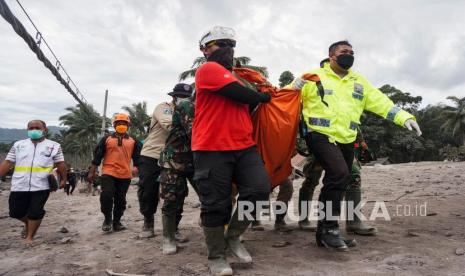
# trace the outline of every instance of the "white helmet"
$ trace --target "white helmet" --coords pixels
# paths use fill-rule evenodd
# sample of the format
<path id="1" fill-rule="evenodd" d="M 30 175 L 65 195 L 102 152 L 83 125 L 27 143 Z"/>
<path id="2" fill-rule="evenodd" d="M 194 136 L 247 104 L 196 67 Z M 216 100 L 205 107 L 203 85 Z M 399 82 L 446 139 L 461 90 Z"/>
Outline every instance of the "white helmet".
<path id="1" fill-rule="evenodd" d="M 214 27 L 202 36 L 199 42 L 200 49 L 201 48 L 206 47 L 206 45 L 210 42 L 217 40 L 227 40 L 231 42 L 232 42 L 230 46 L 234 47 L 236 41 L 235 36 L 235 32 L 232 28 L 219 26 L 214 26 Z"/>

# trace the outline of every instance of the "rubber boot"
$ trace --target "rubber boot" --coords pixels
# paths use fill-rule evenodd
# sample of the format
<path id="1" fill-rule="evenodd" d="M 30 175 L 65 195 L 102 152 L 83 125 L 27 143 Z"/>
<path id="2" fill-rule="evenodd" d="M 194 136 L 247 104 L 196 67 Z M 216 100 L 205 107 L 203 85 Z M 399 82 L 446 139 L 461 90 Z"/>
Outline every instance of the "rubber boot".
<path id="1" fill-rule="evenodd" d="M 286 224 L 285 219 L 286 214 L 287 212 L 288 204 L 286 201 L 286 213 L 282 214 L 278 214 L 277 213 L 275 222 L 274 227 L 275 230 L 281 232 L 290 232 L 293 230 Z"/>
<path id="2" fill-rule="evenodd" d="M 324 247 L 333 249 L 344 252 L 349 250 L 347 245 L 344 240 L 344 237 L 341 235 L 338 227 L 325 227 L 320 220 L 318 223 L 316 234 L 316 242 L 319 247 Z"/>
<path id="3" fill-rule="evenodd" d="M 349 220 L 349 214 L 347 214 L 346 219 L 346 229 L 347 233 L 354 234 L 369 236 L 373 236 L 377 234 L 377 228 L 368 226 L 365 225 L 359 217 L 355 214 L 353 214 L 353 219 Z M 346 192 L 345 197 L 346 202 L 354 201 L 353 202 L 354 209 L 361 201 L 361 189 L 351 189 Z M 346 210 L 348 213 L 348 208 Z"/>
<path id="4" fill-rule="evenodd" d="M 349 248 L 356 247 L 358 244 L 356 240 L 352 238 L 347 238 L 342 236 L 344 242 Z M 321 228 L 317 228 L 316 231 L 317 243 L 320 247 L 322 245 L 318 244 L 318 240 L 321 239 Z"/>
<path id="5" fill-rule="evenodd" d="M 226 256 L 225 251 L 226 244 L 224 236 L 224 229 L 223 225 L 218 227 L 203 227 L 207 247 L 208 255 L 208 264 L 210 271 L 212 275 L 219 275 L 223 276 L 228 275 L 233 275 L 232 269 L 229 265 L 226 260 Z"/>
<path id="6" fill-rule="evenodd" d="M 113 224 L 111 215 L 105 215 L 105 217 L 104 221 L 102 225 L 102 231 L 107 232 L 111 231 L 112 229 L 112 224 Z"/>
<path id="7" fill-rule="evenodd" d="M 148 218 L 146 217 L 144 217 L 144 223 L 141 234 L 140 233 L 140 238 L 151 238 L 155 236 L 154 233 L 154 218 L 153 216 Z"/>
<path id="8" fill-rule="evenodd" d="M 302 209 L 304 208 L 303 206 L 305 202 L 309 202 L 313 198 L 314 188 L 308 190 L 303 187 L 302 186 L 299 190 L 298 208 L 299 218 L 299 222 L 298 222 L 300 230 L 305 231 L 314 231 L 316 230 L 316 226 L 311 224 L 311 223 L 308 218 L 310 210 L 306 210 L 306 211 L 303 216 L 302 213 Z M 304 205 L 308 207 L 308 203 Z"/>
<path id="9" fill-rule="evenodd" d="M 113 221 L 113 231 L 117 231 L 116 232 L 125 230 L 126 228 L 125 226 L 121 224 L 120 219 L 118 219 Z"/>
<path id="10" fill-rule="evenodd" d="M 175 239 L 176 223 L 176 217 L 174 216 L 169 216 L 164 214 L 162 215 L 163 233 L 163 254 L 165 255 L 169 255 L 176 254 L 177 250 L 177 247 Z"/>
<path id="11" fill-rule="evenodd" d="M 234 255 L 240 259 L 244 263 L 252 263 L 252 258 L 251 256 L 241 242 L 240 237 L 245 231 L 250 223 L 251 222 L 247 220 L 243 220 L 239 221 L 238 217 L 238 213 L 237 208 L 232 216 L 232 217 L 225 235 L 227 245 Z"/>

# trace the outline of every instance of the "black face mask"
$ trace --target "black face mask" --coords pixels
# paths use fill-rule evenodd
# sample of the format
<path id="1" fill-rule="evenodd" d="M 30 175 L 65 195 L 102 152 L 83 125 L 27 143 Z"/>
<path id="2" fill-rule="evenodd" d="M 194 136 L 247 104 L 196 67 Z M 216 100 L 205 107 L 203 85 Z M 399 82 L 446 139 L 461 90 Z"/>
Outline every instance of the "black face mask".
<path id="1" fill-rule="evenodd" d="M 218 63 L 227 69 L 227 70 L 232 71 L 233 67 L 233 62 L 234 50 L 233 48 L 229 46 L 225 46 L 218 49 L 211 54 L 207 59 L 207 61 L 213 61 Z"/>
<path id="2" fill-rule="evenodd" d="M 347 70 L 352 67 L 352 66 L 354 62 L 354 56 L 349 54 L 342 54 L 337 56 L 336 61 L 339 66 L 345 70 Z"/>

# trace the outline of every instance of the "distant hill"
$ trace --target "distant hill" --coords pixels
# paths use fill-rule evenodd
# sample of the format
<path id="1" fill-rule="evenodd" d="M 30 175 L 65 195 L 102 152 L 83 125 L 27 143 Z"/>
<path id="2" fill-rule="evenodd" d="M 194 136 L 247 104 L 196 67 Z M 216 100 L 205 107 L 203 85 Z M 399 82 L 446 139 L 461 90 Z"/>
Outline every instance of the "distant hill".
<path id="1" fill-rule="evenodd" d="M 27 138 L 27 130 L 25 129 L 19 129 L 11 128 L 13 129 L 5 128 L 0 128 L 0 143 L 10 143 L 19 140 Z M 60 130 L 64 129 L 63 127 L 51 126 L 48 127 L 50 133 L 51 132 L 53 136 L 55 133 L 59 133 Z"/>

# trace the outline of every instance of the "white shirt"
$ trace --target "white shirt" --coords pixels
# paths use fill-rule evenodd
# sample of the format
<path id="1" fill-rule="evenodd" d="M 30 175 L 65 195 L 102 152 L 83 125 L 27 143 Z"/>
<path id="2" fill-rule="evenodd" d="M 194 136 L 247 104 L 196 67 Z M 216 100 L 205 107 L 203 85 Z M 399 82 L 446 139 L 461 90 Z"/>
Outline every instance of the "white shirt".
<path id="1" fill-rule="evenodd" d="M 12 178 L 12 184 L 11 191 L 33 191 L 48 190 L 49 186 L 47 176 L 52 172 L 54 164 L 65 160 L 59 143 L 46 139 L 36 144 L 35 144 L 29 139 L 16 141 L 5 159 L 15 163 L 15 169 Z"/>

